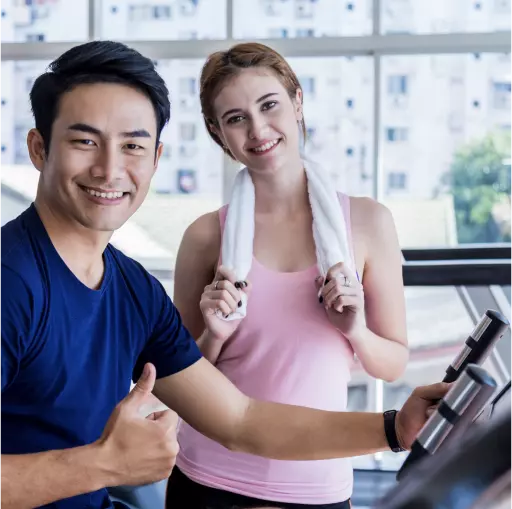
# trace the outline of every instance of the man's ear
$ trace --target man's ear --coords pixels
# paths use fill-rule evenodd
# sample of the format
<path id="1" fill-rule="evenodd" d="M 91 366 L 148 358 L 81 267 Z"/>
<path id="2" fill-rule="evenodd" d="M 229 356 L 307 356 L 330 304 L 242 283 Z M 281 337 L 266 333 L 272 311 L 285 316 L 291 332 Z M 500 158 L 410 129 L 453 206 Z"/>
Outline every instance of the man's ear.
<path id="1" fill-rule="evenodd" d="M 47 158 L 47 156 L 44 145 L 44 141 L 41 134 L 37 129 L 33 128 L 28 132 L 27 139 L 27 145 L 30 159 L 35 168 L 42 173 L 44 166 L 44 164 Z"/>
<path id="2" fill-rule="evenodd" d="M 153 174 L 156 172 L 159 162 L 160 159 L 162 155 L 164 146 L 162 142 L 159 142 L 158 146 L 156 150 L 155 155 L 154 165 Z"/>

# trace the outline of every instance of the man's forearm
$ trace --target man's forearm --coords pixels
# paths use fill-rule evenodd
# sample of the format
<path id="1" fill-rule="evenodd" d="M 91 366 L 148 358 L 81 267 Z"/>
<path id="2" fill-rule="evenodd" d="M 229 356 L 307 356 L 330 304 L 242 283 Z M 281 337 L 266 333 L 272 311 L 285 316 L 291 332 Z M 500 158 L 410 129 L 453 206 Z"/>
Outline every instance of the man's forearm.
<path id="1" fill-rule="evenodd" d="M 91 445 L 70 449 L 56 450 L 33 454 L 13 455 L 1 455 L 2 509 L 27 509 L 44 505 L 62 499 L 98 490 L 110 484 L 109 474 L 102 463 L 99 447 Z"/>
<path id="2" fill-rule="evenodd" d="M 299 407 L 252 400 L 249 406 L 242 424 L 231 448 L 261 456 L 287 460 L 314 460 L 365 455 L 389 449 L 384 430 L 383 414 L 356 412 L 329 412 Z"/>
<path id="3" fill-rule="evenodd" d="M 214 338 L 205 330 L 196 342 L 202 354 L 211 364 L 215 365 L 223 346 L 223 341 Z"/>

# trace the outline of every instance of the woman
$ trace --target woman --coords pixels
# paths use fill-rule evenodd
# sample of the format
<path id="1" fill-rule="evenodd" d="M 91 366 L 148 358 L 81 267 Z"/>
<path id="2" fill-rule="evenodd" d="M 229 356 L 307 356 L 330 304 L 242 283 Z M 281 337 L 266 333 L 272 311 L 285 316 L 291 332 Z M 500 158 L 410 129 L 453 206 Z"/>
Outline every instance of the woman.
<path id="1" fill-rule="evenodd" d="M 255 188 L 255 217 L 254 256 L 247 284 L 235 280 L 234 274 L 220 263 L 221 242 L 227 208 L 202 216 L 186 230 L 177 258 L 174 301 L 186 326 L 196 338 L 204 355 L 245 393 L 256 398 L 335 411 L 346 410 L 347 390 L 354 352 L 369 375 L 392 382 L 403 373 L 408 357 L 400 250 L 392 217 L 385 207 L 368 198 L 353 198 L 339 193 L 340 210 L 346 221 L 346 229 L 357 274 L 344 262 L 331 267 L 324 282 L 318 273 L 304 164 L 300 154 L 300 133 L 305 133 L 300 82 L 285 60 L 270 48 L 260 44 L 238 44 L 226 52 L 218 52 L 209 57 L 202 71 L 200 97 L 205 124 L 214 141 L 230 156 L 248 168 Z M 182 423 L 179 435 L 181 451 L 168 485 L 168 500 L 186 500 L 189 509 L 268 506 L 286 508 L 297 507 L 348 508 L 352 489 L 352 471 L 349 459 L 303 462 L 270 460 L 227 450 Z M 225 315 L 237 310 L 243 291 L 248 297 L 247 317 L 229 322 L 218 316 L 218 309 Z"/>

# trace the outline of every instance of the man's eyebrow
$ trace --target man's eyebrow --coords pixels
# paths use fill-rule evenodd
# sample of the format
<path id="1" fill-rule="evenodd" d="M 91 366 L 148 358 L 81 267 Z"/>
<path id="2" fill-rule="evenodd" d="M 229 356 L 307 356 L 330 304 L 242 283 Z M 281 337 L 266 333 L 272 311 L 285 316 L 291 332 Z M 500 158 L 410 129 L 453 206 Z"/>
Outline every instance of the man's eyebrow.
<path id="1" fill-rule="evenodd" d="M 73 130 L 92 134 L 99 135 L 103 134 L 101 130 L 90 125 L 82 123 L 76 123 L 69 126 L 67 130 Z M 125 131 L 120 133 L 121 137 L 132 138 L 152 138 L 151 134 L 145 129 L 140 128 L 130 131 Z"/>
<path id="2" fill-rule="evenodd" d="M 87 124 L 81 123 L 76 123 L 69 126 L 68 125 L 68 130 L 80 131 L 83 132 L 97 135 L 101 135 L 101 131 L 98 129 L 94 127 Z"/>
<path id="3" fill-rule="evenodd" d="M 277 95 L 279 94 L 277 93 L 269 93 L 260 97 L 256 102 L 257 103 L 259 103 L 272 96 Z M 226 117 L 227 115 L 242 111 L 241 109 L 237 108 L 226 111 L 222 116 L 222 119 Z"/>
<path id="4" fill-rule="evenodd" d="M 150 138 L 152 137 L 150 133 L 145 129 L 135 129 L 137 130 L 123 132 L 122 131 L 121 136 L 131 138 Z"/>

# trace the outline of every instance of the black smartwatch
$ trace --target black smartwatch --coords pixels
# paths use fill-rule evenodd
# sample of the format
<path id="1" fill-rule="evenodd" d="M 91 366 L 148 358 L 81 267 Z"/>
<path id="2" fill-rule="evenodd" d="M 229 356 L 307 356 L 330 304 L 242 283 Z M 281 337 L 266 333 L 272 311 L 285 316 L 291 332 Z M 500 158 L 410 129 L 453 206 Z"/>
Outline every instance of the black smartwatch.
<path id="1" fill-rule="evenodd" d="M 397 436 L 396 431 L 396 422 L 397 410 L 390 410 L 385 412 L 384 413 L 384 429 L 388 444 L 392 452 L 396 453 L 405 451 L 405 449 L 400 446 Z"/>

